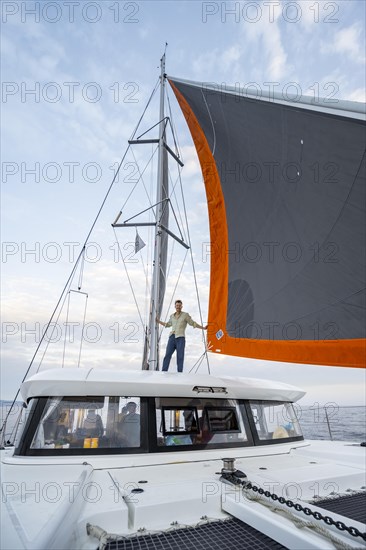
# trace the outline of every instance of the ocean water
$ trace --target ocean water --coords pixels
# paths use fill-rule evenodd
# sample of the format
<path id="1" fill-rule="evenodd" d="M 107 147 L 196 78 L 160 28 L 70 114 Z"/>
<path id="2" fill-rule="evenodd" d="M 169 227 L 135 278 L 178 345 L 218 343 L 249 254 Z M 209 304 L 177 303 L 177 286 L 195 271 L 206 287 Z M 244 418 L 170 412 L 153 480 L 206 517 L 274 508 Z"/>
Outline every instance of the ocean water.
<path id="1" fill-rule="evenodd" d="M 362 406 L 338 406 L 335 404 L 329 404 L 325 407 L 320 407 L 316 404 L 311 407 L 302 407 L 297 413 L 304 437 L 307 439 L 329 439 L 345 441 L 356 441 L 361 442 L 366 441 L 366 407 Z"/>
<path id="2" fill-rule="evenodd" d="M 299 404 L 295 404 L 296 413 L 305 439 L 319 439 L 361 442 L 366 441 L 366 407 L 362 406 L 337 406 L 334 402 L 322 407 L 316 404 L 310 407 L 300 406 Z M 22 421 L 18 429 L 18 436 L 23 426 L 26 418 L 27 410 L 23 408 L 21 403 L 16 403 L 13 410 L 9 416 L 5 431 L 6 439 L 13 439 L 19 415 L 22 411 Z M 0 401 L 0 428 L 10 408 L 11 402 Z"/>
<path id="3" fill-rule="evenodd" d="M 17 434 L 19 435 L 24 425 L 26 418 L 26 410 L 22 406 L 21 402 L 16 402 L 11 410 L 11 406 L 12 402 L 4 401 L 0 401 L 0 428 L 3 429 L 3 422 L 7 419 L 7 421 L 5 427 L 5 436 L 4 438 L 5 442 L 10 439 L 12 443 Z M 1 433 L 1 442 L 3 442 L 3 430 Z M 20 422 L 18 421 L 20 416 L 21 414 Z M 8 418 L 6 416 L 9 414 Z"/>

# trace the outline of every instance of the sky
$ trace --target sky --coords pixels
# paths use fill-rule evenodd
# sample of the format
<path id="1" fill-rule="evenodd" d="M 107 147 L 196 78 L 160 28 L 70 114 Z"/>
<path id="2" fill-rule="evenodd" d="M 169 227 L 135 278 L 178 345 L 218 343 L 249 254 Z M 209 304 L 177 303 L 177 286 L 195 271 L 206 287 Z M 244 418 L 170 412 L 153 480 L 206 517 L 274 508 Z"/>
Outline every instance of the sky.
<path id="1" fill-rule="evenodd" d="M 254 84 L 258 89 L 336 99 L 365 101 L 365 3 L 361 1 L 259 1 L 241 2 L 157 1 L 107 1 L 2 2 L 2 101 L 1 105 L 2 169 L 1 213 L 2 329 L 1 398 L 12 400 L 31 361 L 42 332 L 54 308 L 134 130 L 160 75 L 159 61 L 166 45 L 167 75 L 199 81 L 241 86 Z M 137 160 L 141 172 L 155 149 L 139 146 L 129 153 L 91 236 L 82 273 L 81 292 L 71 292 L 57 321 L 41 365 L 38 357 L 30 371 L 65 366 L 140 369 L 143 335 L 142 325 L 147 311 L 146 273 L 150 277 L 151 259 L 145 251 L 140 255 L 132 255 L 136 230 L 112 230 L 111 225 L 122 208 L 125 219 L 154 204 L 153 184 L 156 155 L 138 183 Z M 169 272 L 164 317 L 172 310 L 171 299 L 181 297 L 185 309 L 199 322 L 207 320 L 209 283 L 208 224 L 204 188 L 196 154 L 186 125 L 170 90 L 171 110 L 184 164 L 182 174 L 202 320 L 196 295 L 189 253 L 179 278 L 184 252 L 177 244 L 169 253 Z M 272 363 L 210 354 L 210 370 L 215 374 L 268 378 L 299 386 L 308 393 L 302 402 L 309 404 L 365 405 L 365 374 L 363 370 Z M 188 327 L 185 369 L 190 370 L 203 352 L 202 334 Z M 142 133 L 158 122 L 158 98 L 156 93 L 140 128 Z M 171 173 L 180 228 L 186 226 L 175 166 Z M 85 312 L 87 331 L 80 355 L 80 334 Z M 151 241 L 151 231 L 141 228 L 140 235 L 145 242 Z M 122 251 L 133 287 L 132 293 L 120 255 Z M 162 331 L 161 349 L 165 348 L 168 331 Z M 79 269 L 71 289 L 78 290 Z M 64 331 L 65 323 L 69 326 L 66 341 Z M 199 372 L 208 371 L 204 361 Z M 131 191 L 131 198 L 126 207 L 124 202 Z"/>

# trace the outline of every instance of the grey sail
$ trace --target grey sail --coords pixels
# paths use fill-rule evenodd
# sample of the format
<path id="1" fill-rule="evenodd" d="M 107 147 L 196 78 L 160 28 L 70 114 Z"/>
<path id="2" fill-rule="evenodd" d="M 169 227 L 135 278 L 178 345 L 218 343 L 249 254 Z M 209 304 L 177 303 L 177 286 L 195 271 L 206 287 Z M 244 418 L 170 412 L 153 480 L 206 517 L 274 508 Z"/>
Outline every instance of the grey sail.
<path id="1" fill-rule="evenodd" d="M 189 125 L 201 164 L 207 193 L 211 239 L 211 284 L 209 309 L 210 337 L 213 352 L 273 360 L 315 364 L 358 367 L 365 366 L 365 234 L 365 151 L 366 137 L 363 105 L 350 102 L 329 103 L 307 100 L 297 103 L 268 98 L 257 99 L 234 90 L 174 79 L 170 81 Z"/>

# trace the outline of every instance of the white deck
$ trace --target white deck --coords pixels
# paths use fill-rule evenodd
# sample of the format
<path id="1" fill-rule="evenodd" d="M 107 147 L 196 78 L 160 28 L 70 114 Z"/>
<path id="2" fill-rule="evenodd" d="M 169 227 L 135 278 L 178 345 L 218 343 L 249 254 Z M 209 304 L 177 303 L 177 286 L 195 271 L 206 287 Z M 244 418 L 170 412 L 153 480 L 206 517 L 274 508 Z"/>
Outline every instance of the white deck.
<path id="1" fill-rule="evenodd" d="M 97 548 L 97 540 L 86 535 L 86 523 L 92 523 L 111 533 L 125 535 L 134 533 L 139 529 L 154 530 L 169 529 L 173 523 L 196 525 L 201 517 L 222 518 L 230 513 L 240 518 L 245 513 L 245 521 L 258 527 L 258 522 L 269 529 L 270 536 L 282 541 L 284 536 L 290 548 L 304 548 L 303 544 L 308 540 L 308 548 L 334 548 L 331 544 L 312 534 L 302 533 L 300 539 L 289 520 L 268 520 L 268 510 L 261 505 L 249 502 L 234 488 L 220 481 L 221 457 L 232 456 L 237 458 L 235 466 L 246 473 L 252 482 L 279 495 L 301 502 L 312 499 L 316 494 L 325 497 L 332 492 L 345 493 L 350 489 L 359 490 L 365 486 L 365 448 L 341 442 L 298 442 L 252 448 L 115 456 L 51 457 L 12 457 L 9 451 L 3 451 L 3 475 L 7 482 L 3 484 L 2 545 L 3 549 L 21 548 L 42 549 Z M 359 548 L 363 545 L 348 538 L 347 543 Z M 141 488 L 145 491 L 136 495 L 130 492 L 135 488 Z M 355 521 L 343 518 L 347 525 L 358 525 Z M 16 528 L 9 529 L 9 522 Z"/>

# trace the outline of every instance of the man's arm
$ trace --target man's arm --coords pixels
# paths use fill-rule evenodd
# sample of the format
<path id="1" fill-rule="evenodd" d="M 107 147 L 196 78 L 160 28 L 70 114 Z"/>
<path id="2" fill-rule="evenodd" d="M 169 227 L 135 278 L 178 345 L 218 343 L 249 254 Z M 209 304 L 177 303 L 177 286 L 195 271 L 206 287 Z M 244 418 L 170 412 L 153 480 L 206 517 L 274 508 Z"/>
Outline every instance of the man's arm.
<path id="1" fill-rule="evenodd" d="M 172 326 L 171 320 L 170 320 L 167 322 L 166 323 L 162 321 L 156 317 L 156 322 L 165 327 L 169 327 Z"/>
<path id="2" fill-rule="evenodd" d="M 206 330 L 208 329 L 208 325 L 202 326 L 196 323 L 195 324 L 195 328 L 200 328 L 198 329 Z"/>
<path id="3" fill-rule="evenodd" d="M 195 328 L 198 328 L 203 330 L 207 330 L 208 326 L 209 325 L 203 326 L 202 326 L 193 320 L 189 314 L 187 312 L 186 317 L 186 319 L 187 323 Z"/>

